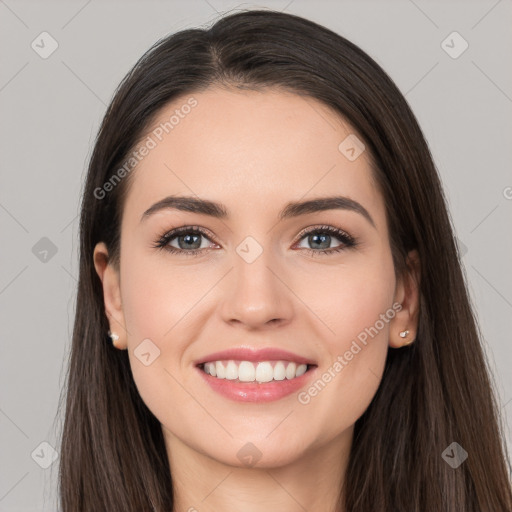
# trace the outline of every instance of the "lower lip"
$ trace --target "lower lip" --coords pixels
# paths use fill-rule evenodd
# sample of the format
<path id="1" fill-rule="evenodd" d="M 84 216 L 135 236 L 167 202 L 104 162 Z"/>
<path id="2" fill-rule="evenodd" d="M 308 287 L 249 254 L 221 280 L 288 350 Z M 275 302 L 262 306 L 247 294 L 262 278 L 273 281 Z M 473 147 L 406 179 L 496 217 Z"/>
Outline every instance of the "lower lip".
<path id="1" fill-rule="evenodd" d="M 243 383 L 226 379 L 219 379 L 208 374 L 198 367 L 196 367 L 204 380 L 214 391 L 227 398 L 235 401 L 246 402 L 269 402 L 277 400 L 296 392 L 304 386 L 310 379 L 313 375 L 317 367 L 312 367 L 302 375 L 291 379 L 285 379 L 281 381 L 272 381 L 265 383 L 251 382 Z"/>

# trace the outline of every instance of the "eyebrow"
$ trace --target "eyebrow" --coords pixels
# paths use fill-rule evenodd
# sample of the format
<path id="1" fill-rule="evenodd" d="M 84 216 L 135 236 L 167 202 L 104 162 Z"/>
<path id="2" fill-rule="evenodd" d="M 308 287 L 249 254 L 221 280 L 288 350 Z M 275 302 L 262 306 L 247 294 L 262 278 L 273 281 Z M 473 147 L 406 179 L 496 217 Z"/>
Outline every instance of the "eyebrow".
<path id="1" fill-rule="evenodd" d="M 317 212 L 335 209 L 339 209 L 356 212 L 361 215 L 376 229 L 376 225 L 370 214 L 359 202 L 343 196 L 332 196 L 303 201 L 289 202 L 282 211 L 278 215 L 279 220 L 283 220 Z M 227 209 L 223 204 L 212 201 L 191 196 L 168 196 L 157 202 L 145 211 L 142 216 L 141 222 L 156 212 L 167 209 L 172 209 L 211 216 L 220 219 L 228 219 L 229 215 Z"/>

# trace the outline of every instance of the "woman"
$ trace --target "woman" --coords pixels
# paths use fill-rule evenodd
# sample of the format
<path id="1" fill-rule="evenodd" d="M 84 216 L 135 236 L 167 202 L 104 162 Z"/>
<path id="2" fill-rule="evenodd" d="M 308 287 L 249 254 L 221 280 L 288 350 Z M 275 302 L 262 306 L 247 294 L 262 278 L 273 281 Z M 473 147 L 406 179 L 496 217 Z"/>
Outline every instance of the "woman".
<path id="1" fill-rule="evenodd" d="M 91 159 L 82 204 L 79 284 L 61 452 L 60 491 L 63 511 L 309 510 L 337 512 L 398 511 L 510 511 L 512 507 L 509 467 L 494 393 L 467 291 L 440 181 L 420 128 L 404 98 L 383 70 L 358 47 L 327 29 L 300 17 L 271 11 L 248 11 L 224 17 L 207 30 L 185 30 L 157 42 L 123 80 L 105 115 Z"/>

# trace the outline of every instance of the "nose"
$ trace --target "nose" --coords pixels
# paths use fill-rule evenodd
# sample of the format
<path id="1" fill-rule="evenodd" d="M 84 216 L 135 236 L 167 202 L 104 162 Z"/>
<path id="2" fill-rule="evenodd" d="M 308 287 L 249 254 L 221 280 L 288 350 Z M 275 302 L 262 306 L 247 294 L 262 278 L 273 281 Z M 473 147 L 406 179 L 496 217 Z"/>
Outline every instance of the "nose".
<path id="1" fill-rule="evenodd" d="M 254 261 L 250 264 L 237 255 L 235 258 L 234 267 L 223 288 L 221 313 L 225 322 L 233 324 L 238 324 L 251 330 L 285 325 L 290 322 L 293 316 L 293 293 L 285 282 L 283 273 L 265 251 Z"/>

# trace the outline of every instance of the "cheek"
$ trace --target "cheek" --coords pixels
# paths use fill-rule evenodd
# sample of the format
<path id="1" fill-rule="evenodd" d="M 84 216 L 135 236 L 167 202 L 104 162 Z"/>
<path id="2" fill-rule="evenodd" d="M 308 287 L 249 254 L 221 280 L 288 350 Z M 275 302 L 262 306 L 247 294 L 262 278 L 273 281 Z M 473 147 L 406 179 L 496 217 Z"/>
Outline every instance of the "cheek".
<path id="1" fill-rule="evenodd" d="M 172 406 L 178 405 L 186 409 L 191 407 L 178 383 L 184 381 L 182 376 L 184 356 L 190 343 L 190 339 L 194 339 L 201 324 L 196 319 L 204 304 L 201 300 L 218 280 L 217 275 L 211 269 L 200 272 L 194 267 L 183 263 L 184 258 L 178 263 L 164 252 L 150 249 L 142 250 L 143 242 L 137 243 L 127 237 L 121 255 L 121 291 L 124 318 L 128 334 L 128 347 L 133 376 L 141 396 L 152 411 L 167 410 Z M 150 352 L 151 365 L 145 366 L 137 357 L 143 352 Z M 167 403 L 172 396 L 173 404 Z M 178 403 L 183 398 L 183 403 Z"/>
<path id="2" fill-rule="evenodd" d="M 308 299 L 311 308 L 330 329 L 323 329 L 322 347 L 328 354 L 328 359 L 316 381 L 299 396 L 299 402 L 309 411 L 315 411 L 314 418 L 329 418 L 331 425 L 325 432 L 326 436 L 335 435 L 341 428 L 350 426 L 365 412 L 380 384 L 388 350 L 389 324 L 397 312 L 392 308 L 395 285 L 394 271 L 391 257 L 384 253 L 379 257 L 360 266 L 350 266 L 326 273 L 324 278 L 321 273 L 316 275 L 314 293 L 309 292 Z M 326 285 L 320 294 L 322 282 Z"/>
<path id="3" fill-rule="evenodd" d="M 165 286 L 165 275 L 158 276 L 154 263 L 148 258 L 129 257 L 124 259 L 121 274 L 121 292 L 123 307 L 123 312 L 129 337 L 129 342 L 134 343 L 143 338 L 152 338 L 157 343 L 160 338 L 165 327 L 165 309 L 172 304 L 170 294 L 172 288 Z"/>
<path id="4" fill-rule="evenodd" d="M 146 252 L 134 246 L 132 251 L 127 244 L 125 254 L 121 256 L 123 263 L 121 270 L 121 291 L 123 302 L 123 311 L 127 328 L 132 342 L 148 337 L 153 339 L 157 345 L 170 336 L 170 332 L 186 317 L 191 308 L 207 290 L 207 286 L 192 268 L 173 263 L 170 257 L 165 252 L 150 248 Z"/>
<path id="5" fill-rule="evenodd" d="M 188 395 L 184 393 L 179 383 L 182 380 L 179 367 L 183 352 L 186 348 L 186 337 L 180 336 L 188 310 L 200 298 L 185 297 L 190 286 L 186 277 L 192 274 L 170 264 L 165 265 L 165 254 L 152 255 L 134 247 L 131 251 L 127 242 L 125 249 L 125 253 L 121 255 L 121 291 L 124 318 L 128 334 L 128 351 L 133 378 L 142 400 L 162 423 L 168 423 L 168 412 L 177 408 L 185 414 L 191 407 Z"/>
<path id="6" fill-rule="evenodd" d="M 348 263 L 339 267 L 326 267 L 315 273 L 313 278 L 308 278 L 302 283 L 306 283 L 299 293 L 309 307 L 328 329 L 323 329 L 323 334 L 318 338 L 328 342 L 331 355 L 337 352 L 346 350 L 352 340 L 367 329 L 371 328 L 392 306 L 395 289 L 395 280 L 394 271 L 391 255 L 383 251 L 374 257 L 368 258 L 354 258 L 354 264 Z M 383 337 L 387 337 L 388 323 L 379 322 L 377 326 Z"/>

